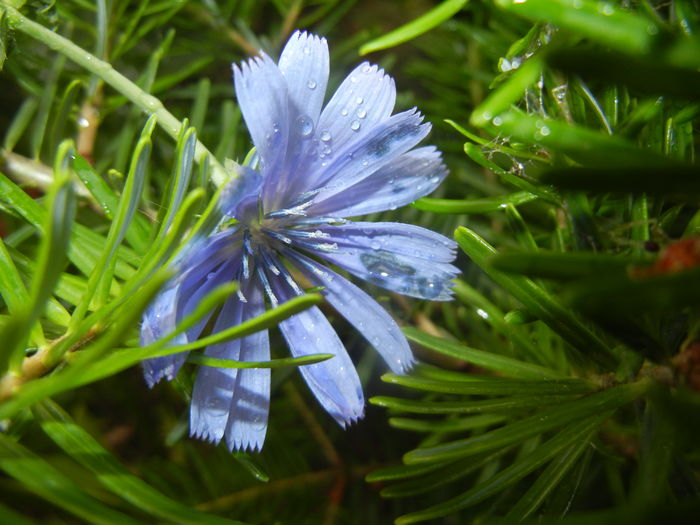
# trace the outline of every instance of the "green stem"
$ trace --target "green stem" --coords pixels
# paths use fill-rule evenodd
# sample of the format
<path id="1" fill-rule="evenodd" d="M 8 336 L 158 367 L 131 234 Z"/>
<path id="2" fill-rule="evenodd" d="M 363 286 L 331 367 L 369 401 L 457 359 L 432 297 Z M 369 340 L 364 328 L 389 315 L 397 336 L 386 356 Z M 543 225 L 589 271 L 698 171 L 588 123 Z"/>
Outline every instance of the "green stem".
<path id="1" fill-rule="evenodd" d="M 20 12 L 0 0 L 0 11 L 4 11 L 8 21 L 12 28 L 40 41 L 100 78 L 106 83 L 122 94 L 148 114 L 154 114 L 161 128 L 173 138 L 177 139 L 181 124 L 163 105 L 159 99 L 146 92 L 112 67 L 109 63 L 105 62 L 59 35 L 32 21 L 23 16 Z M 211 170 L 211 180 L 215 185 L 220 186 L 229 178 L 224 168 L 205 146 L 197 140 L 195 154 L 196 162 L 201 162 L 206 155 L 210 158 Z"/>

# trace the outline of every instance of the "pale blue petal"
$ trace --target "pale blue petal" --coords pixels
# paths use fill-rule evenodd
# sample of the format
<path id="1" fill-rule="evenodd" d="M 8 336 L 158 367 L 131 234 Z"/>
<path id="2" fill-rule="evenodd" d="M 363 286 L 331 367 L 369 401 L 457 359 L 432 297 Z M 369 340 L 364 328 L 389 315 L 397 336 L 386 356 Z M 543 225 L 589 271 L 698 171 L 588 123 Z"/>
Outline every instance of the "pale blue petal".
<path id="1" fill-rule="evenodd" d="M 270 369 L 233 369 L 201 366 L 194 385 L 190 416 L 191 434 L 217 443 L 225 436 L 229 448 L 233 450 L 259 450 L 263 444 L 267 427 L 267 418 L 269 406 Z M 246 361 L 269 360 L 269 344 L 267 330 L 249 336 L 209 347 L 205 353 L 209 357 Z M 250 284 L 242 289 L 247 303 L 240 301 L 238 297 L 230 299 L 224 306 L 214 327 L 214 333 L 236 325 L 262 313 L 264 309 L 262 294 L 258 287 Z"/>
<path id="2" fill-rule="evenodd" d="M 233 279 L 236 270 L 240 264 L 240 241 L 235 240 L 240 236 L 232 229 L 197 243 L 197 248 L 189 251 L 178 267 L 183 268 L 181 275 L 169 282 L 148 307 L 144 313 L 140 333 L 140 345 L 146 346 L 172 333 L 183 318 L 191 313 L 205 295 L 218 286 Z M 188 353 L 185 352 L 144 360 L 142 364 L 147 383 L 152 386 L 163 378 L 172 380 L 186 360 Z M 180 345 L 197 339 L 209 319 L 210 313 L 186 332 L 177 336 L 169 345 L 173 346 Z"/>
<path id="3" fill-rule="evenodd" d="M 283 163 L 287 146 L 290 123 L 288 94 L 286 81 L 275 63 L 262 52 L 262 57 L 253 57 L 239 66 L 233 64 L 234 81 L 235 89 L 241 111 L 257 151 L 262 172 L 264 177 L 274 173 L 278 166 Z"/>
<path id="4" fill-rule="evenodd" d="M 149 306 L 143 316 L 140 333 L 140 346 L 147 346 L 174 331 L 177 323 L 177 310 L 180 287 L 179 283 L 161 291 Z M 188 351 L 175 354 L 149 359 L 142 361 L 142 365 L 145 379 L 150 388 L 162 379 L 172 380 L 188 357 Z M 186 344 L 186 334 L 181 334 L 173 340 L 173 345 Z"/>
<path id="5" fill-rule="evenodd" d="M 239 371 L 238 380 L 232 401 L 231 410 L 225 433 L 227 445 L 232 450 L 261 450 L 265 439 L 269 410 L 271 369 L 244 369 Z M 270 347 L 267 329 L 243 338 L 240 359 L 244 361 L 266 361 L 270 359 Z M 265 310 L 264 298 L 260 286 L 251 286 L 246 289 L 248 304 L 246 312 L 249 316 L 243 320 L 261 315 Z"/>
<path id="6" fill-rule="evenodd" d="M 302 166 L 308 152 L 318 140 L 316 136 L 318 120 L 325 93 L 328 78 L 329 64 L 328 50 L 326 40 L 306 33 L 295 32 L 285 47 L 280 58 L 279 69 L 287 84 L 288 103 L 289 134 L 286 153 L 283 162 L 276 164 L 274 173 L 265 179 L 262 198 L 265 212 L 273 211 L 290 206 L 296 195 L 293 191 L 289 191 L 292 183 L 298 173 L 305 170 Z"/>
<path id="7" fill-rule="evenodd" d="M 221 191 L 217 208 L 221 210 L 224 215 L 242 220 L 245 211 L 252 210 L 257 212 L 257 201 L 259 197 L 262 183 L 262 176 L 259 172 L 246 166 L 239 166 L 238 173 L 234 174 Z"/>
<path id="8" fill-rule="evenodd" d="M 329 72 L 329 55 L 326 39 L 304 32 L 296 31 L 290 38 L 281 54 L 279 62 L 279 69 L 286 80 L 290 102 L 298 114 L 306 114 L 315 125 L 317 123 L 325 95 Z"/>
<path id="9" fill-rule="evenodd" d="M 363 138 L 379 123 L 390 117 L 394 107 L 396 95 L 394 80 L 375 65 L 364 62 L 352 71 L 341 84 L 323 110 L 316 124 L 313 147 L 309 149 L 300 169 L 304 176 L 295 178 L 290 181 L 289 194 L 297 195 L 316 188 L 318 180 L 323 178 L 326 167 L 331 165 L 346 148 L 350 142 L 355 142 Z"/>
<path id="10" fill-rule="evenodd" d="M 360 381 L 356 371 L 342 343 L 328 321 L 319 309 L 315 306 L 280 322 L 279 327 L 287 342 L 293 357 L 299 357 L 319 353 L 330 353 L 336 356 L 324 362 L 299 367 L 300 372 L 314 395 L 325 410 L 342 426 L 349 424 L 362 417 L 364 412 L 364 398 Z M 282 304 L 296 295 L 288 284 L 280 278 L 271 278 L 270 282 L 273 292 Z"/>
<path id="11" fill-rule="evenodd" d="M 390 315 L 373 299 L 359 288 L 340 275 L 308 258 L 292 250 L 286 250 L 285 255 L 296 264 L 297 268 L 315 285 L 324 287 L 322 293 L 331 305 L 363 335 L 381 355 L 394 373 L 405 373 L 411 368 L 414 362 L 413 356 L 407 341 L 400 328 Z"/>
<path id="12" fill-rule="evenodd" d="M 447 175 L 448 171 L 442 161 L 441 154 L 433 145 L 410 151 L 402 155 L 389 164 L 372 173 L 361 181 L 334 195 L 307 208 L 307 214 L 312 215 L 346 217 L 358 216 L 393 209 L 410 203 L 434 191 Z"/>
<path id="13" fill-rule="evenodd" d="M 321 248 L 315 250 L 308 242 L 304 248 L 369 282 L 406 295 L 433 300 L 450 300 L 452 296 L 452 280 L 460 271 L 450 263 L 455 259 L 456 244 L 452 240 L 424 228 L 400 223 L 383 223 L 357 222 L 336 226 L 318 226 L 313 232 Z"/>
<path id="14" fill-rule="evenodd" d="M 430 123 L 421 124 L 423 116 L 414 109 L 390 117 L 377 125 L 361 139 L 348 145 L 345 149 L 341 151 L 339 157 L 328 166 L 319 180 L 317 188 L 320 190 L 313 199 L 314 203 L 322 201 L 347 189 L 393 161 L 418 144 L 430 132 Z"/>

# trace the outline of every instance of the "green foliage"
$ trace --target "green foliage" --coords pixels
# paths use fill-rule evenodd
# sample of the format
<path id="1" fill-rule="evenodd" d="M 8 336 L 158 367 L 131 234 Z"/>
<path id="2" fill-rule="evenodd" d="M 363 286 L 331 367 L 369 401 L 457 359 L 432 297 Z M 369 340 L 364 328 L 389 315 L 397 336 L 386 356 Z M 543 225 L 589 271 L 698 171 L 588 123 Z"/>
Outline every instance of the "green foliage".
<path id="1" fill-rule="evenodd" d="M 700 9 L 694 1 L 489 0 L 386 3 L 355 0 L 17 2 L 0 0 L 0 298 L 0 523 L 390 523 L 597 522 L 691 522 L 700 509 L 700 174 L 696 159 L 700 105 Z M 251 146 L 232 92 L 229 64 L 263 49 L 274 56 L 295 27 L 326 35 L 332 46 L 332 88 L 367 53 L 397 79 L 399 109 L 417 105 L 435 126 L 431 139 L 442 151 L 452 174 L 436 194 L 379 218 L 419 224 L 455 237 L 461 250 L 454 302 L 432 304 L 383 295 L 383 302 L 401 322 L 420 362 L 409 376 L 387 375 L 361 339 L 338 320 L 334 324 L 354 357 L 371 404 L 365 421 L 343 432 L 291 380 L 295 367 L 329 358 L 324 354 L 290 360 L 273 334 L 273 360 L 258 364 L 212 359 L 199 353 L 204 346 L 267 328 L 322 299 L 312 292 L 240 325 L 181 347 L 165 347 L 166 341 L 138 348 L 140 314 L 168 276 L 168 265 L 186 238 L 215 221 L 217 190 Z M 187 403 L 196 364 L 274 367 L 271 421 L 265 448 L 260 454 L 235 453 L 187 438 Z M 137 365 L 141 359 L 183 350 L 195 351 L 174 385 L 147 390 Z M 235 282 L 213 291 L 179 329 L 183 330 L 236 290 Z"/>

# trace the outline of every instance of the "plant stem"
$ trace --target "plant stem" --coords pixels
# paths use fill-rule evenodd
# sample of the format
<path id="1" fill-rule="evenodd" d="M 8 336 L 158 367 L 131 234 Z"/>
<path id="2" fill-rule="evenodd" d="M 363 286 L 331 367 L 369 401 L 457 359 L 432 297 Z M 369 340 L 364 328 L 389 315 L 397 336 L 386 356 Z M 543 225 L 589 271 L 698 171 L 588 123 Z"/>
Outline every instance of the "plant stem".
<path id="1" fill-rule="evenodd" d="M 148 114 L 154 114 L 161 128 L 173 138 L 177 139 L 181 124 L 163 105 L 159 99 L 146 92 L 112 67 L 109 63 L 105 62 L 56 33 L 26 18 L 17 10 L 0 0 L 0 11 L 4 11 L 8 21 L 12 28 L 40 41 L 65 56 L 101 79 L 106 83 L 122 94 Z M 211 180 L 215 185 L 220 186 L 229 178 L 224 168 L 205 146 L 197 140 L 195 154 L 196 162 L 201 162 L 205 156 L 209 156 L 211 167 Z"/>

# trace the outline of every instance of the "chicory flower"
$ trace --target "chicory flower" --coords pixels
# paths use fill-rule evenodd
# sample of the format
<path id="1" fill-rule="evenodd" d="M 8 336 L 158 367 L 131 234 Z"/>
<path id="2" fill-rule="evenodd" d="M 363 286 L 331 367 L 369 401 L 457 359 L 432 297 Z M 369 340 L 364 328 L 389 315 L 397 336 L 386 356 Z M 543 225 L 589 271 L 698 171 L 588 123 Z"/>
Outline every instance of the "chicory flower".
<path id="1" fill-rule="evenodd" d="M 365 62 L 352 71 L 324 106 L 330 59 L 325 39 L 297 31 L 286 45 L 277 64 L 264 53 L 232 68 L 237 99 L 257 152 L 257 171 L 243 166 L 219 204 L 226 218 L 209 237 L 201 237 L 185 247 L 176 265 L 177 274 L 158 295 L 144 314 L 140 340 L 144 346 L 170 333 L 207 293 L 227 281 L 238 280 L 241 289 L 223 305 L 213 325 L 214 333 L 260 315 L 269 303 L 273 307 L 303 293 L 298 277 L 321 289 L 325 299 L 367 339 L 395 373 L 405 373 L 413 364 L 412 352 L 398 325 L 379 304 L 329 265 L 386 289 L 414 297 L 443 301 L 452 298 L 451 281 L 458 271 L 451 263 L 455 256 L 455 243 L 443 236 L 416 226 L 391 222 L 355 222 L 347 219 L 405 205 L 433 191 L 447 174 L 440 152 L 430 146 L 413 149 L 431 130 L 416 108 L 392 115 L 396 93 L 393 79 L 376 66 Z M 197 373 L 191 404 L 191 434 L 217 443 L 224 438 L 230 449 L 261 449 L 266 432 L 270 393 L 270 369 L 236 369 L 202 366 Z M 294 357 L 331 352 L 335 358 L 298 369 L 322 407 L 343 427 L 363 416 L 364 400 L 359 377 L 338 335 L 319 309 L 313 306 L 278 325 Z M 264 361 L 270 359 L 267 330 L 243 338 L 207 347 L 206 356 L 243 361 Z M 185 352 L 144 361 L 145 380 L 152 386 L 162 378 L 172 379 L 188 357 Z M 208 318 L 172 341 L 179 345 L 198 338 Z"/>

